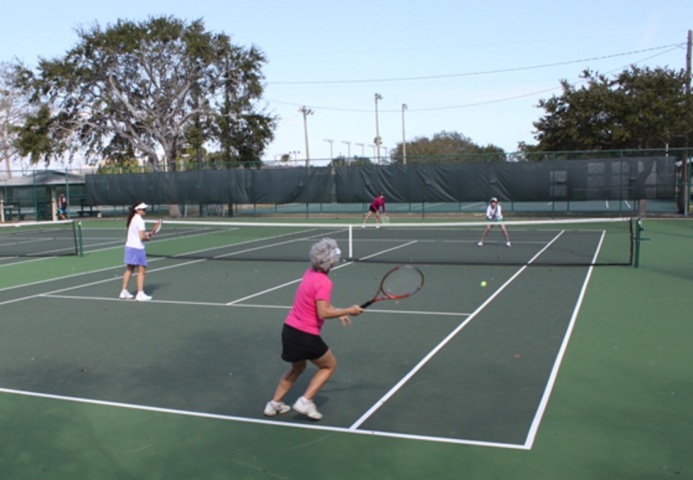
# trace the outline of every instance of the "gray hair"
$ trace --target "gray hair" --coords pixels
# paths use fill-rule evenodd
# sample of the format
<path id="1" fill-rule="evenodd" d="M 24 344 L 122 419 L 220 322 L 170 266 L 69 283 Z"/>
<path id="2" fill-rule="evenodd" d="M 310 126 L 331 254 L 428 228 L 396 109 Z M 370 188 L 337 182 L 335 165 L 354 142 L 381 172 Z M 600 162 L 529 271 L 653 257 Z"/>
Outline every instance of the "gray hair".
<path id="1" fill-rule="evenodd" d="M 341 252 L 336 241 L 330 238 L 324 238 L 313 245 L 310 251 L 310 259 L 313 270 L 327 273 L 339 260 Z"/>

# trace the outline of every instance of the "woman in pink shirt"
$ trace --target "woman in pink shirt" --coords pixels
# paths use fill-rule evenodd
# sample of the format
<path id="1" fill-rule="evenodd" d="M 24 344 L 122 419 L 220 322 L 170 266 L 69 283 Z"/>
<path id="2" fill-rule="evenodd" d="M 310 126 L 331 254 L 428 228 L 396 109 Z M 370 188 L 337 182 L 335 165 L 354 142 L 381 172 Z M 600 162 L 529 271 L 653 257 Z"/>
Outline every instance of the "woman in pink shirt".
<path id="1" fill-rule="evenodd" d="M 310 251 L 311 268 L 306 271 L 297 290 L 293 306 L 285 322 L 282 333 L 282 359 L 292 364 L 282 377 L 273 398 L 266 406 L 264 413 L 267 417 L 288 412 L 292 409 L 282 401 L 298 378 L 306 369 L 307 361 L 311 361 L 318 368 L 304 394 L 293 405 L 294 410 L 316 420 L 322 419 L 322 415 L 315 406 L 313 398 L 328 380 L 336 369 L 336 359 L 319 334 L 326 318 L 338 318 L 345 327 L 352 323 L 348 315 L 356 316 L 364 311 L 358 304 L 346 309 L 336 309 L 330 302 L 332 283 L 328 276 L 329 271 L 338 261 L 341 253 L 335 240 L 326 238 L 315 244 Z"/>
<path id="2" fill-rule="evenodd" d="M 379 210 L 382 210 L 383 213 L 385 213 L 385 200 L 384 193 L 380 193 L 380 195 L 374 199 L 369 208 L 367 215 L 364 220 L 362 227 L 364 228 L 367 222 L 374 212 L 375 213 L 376 223 L 376 228 L 379 228 L 380 214 Z"/>

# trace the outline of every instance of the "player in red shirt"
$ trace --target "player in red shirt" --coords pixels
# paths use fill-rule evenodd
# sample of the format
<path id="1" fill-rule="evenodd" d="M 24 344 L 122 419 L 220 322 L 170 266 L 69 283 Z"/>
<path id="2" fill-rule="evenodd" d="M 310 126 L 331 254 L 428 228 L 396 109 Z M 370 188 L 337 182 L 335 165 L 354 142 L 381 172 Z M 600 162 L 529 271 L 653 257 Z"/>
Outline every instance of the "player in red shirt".
<path id="1" fill-rule="evenodd" d="M 376 228 L 379 228 L 380 218 L 380 214 L 379 210 L 382 210 L 383 215 L 386 211 L 385 206 L 385 200 L 384 193 L 380 193 L 380 195 L 374 199 L 370 206 L 366 217 L 361 228 L 365 228 L 367 222 L 374 212 L 375 213 L 376 223 Z"/>

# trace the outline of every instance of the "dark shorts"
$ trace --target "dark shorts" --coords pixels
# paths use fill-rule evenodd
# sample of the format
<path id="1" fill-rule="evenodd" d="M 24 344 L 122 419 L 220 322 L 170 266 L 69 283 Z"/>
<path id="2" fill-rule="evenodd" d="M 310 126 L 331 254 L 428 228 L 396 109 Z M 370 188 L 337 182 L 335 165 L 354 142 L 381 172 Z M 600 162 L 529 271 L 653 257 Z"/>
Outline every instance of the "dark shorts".
<path id="1" fill-rule="evenodd" d="M 296 362 L 302 360 L 315 360 L 323 356 L 329 349 L 320 336 L 307 333 L 285 324 L 282 331 L 282 345 L 283 349 L 281 357 L 284 361 L 291 362 Z"/>
<path id="2" fill-rule="evenodd" d="M 376 211 L 378 210 L 371 205 L 370 207 L 369 205 L 369 211 L 374 213 L 378 212 Z"/>

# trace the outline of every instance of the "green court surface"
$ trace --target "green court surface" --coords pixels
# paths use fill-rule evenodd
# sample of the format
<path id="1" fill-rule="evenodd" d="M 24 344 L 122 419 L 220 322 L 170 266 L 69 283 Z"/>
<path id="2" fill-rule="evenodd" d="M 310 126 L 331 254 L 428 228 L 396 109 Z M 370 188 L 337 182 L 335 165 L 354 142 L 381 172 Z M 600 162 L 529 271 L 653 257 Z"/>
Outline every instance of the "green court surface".
<path id="1" fill-rule="evenodd" d="M 84 222 L 86 256 L 39 259 L 7 259 L 0 263 L 0 409 L 4 434 L 0 442 L 0 478 L 198 479 L 404 479 L 435 478 L 496 479 L 687 478 L 693 474 L 693 385 L 690 317 L 687 303 L 693 283 L 693 223 L 686 221 L 646 220 L 641 267 L 464 266 L 420 265 L 427 281 L 423 290 L 409 300 L 376 303 L 348 328 L 329 320 L 322 333 L 340 363 L 335 374 L 315 400 L 325 418 L 315 423 L 293 412 L 269 420 L 261 413 L 286 365 L 279 359 L 281 327 L 306 264 L 299 262 L 212 261 L 201 259 L 151 258 L 145 288 L 155 299 L 147 304 L 117 299 L 122 271 L 122 225 L 112 221 Z M 342 263 L 331 272 L 334 305 L 360 303 L 371 297 L 387 265 Z M 314 371 L 309 369 L 286 399 L 293 403 Z"/>

